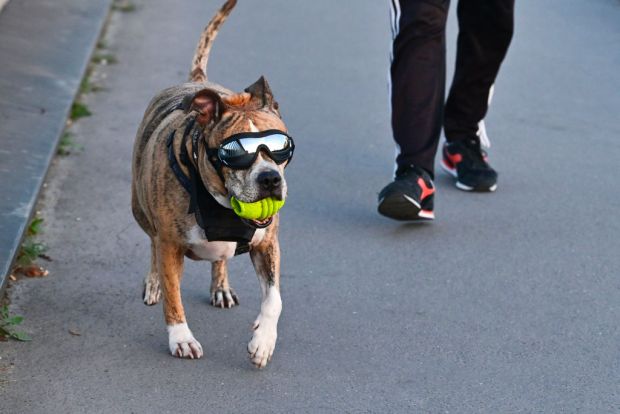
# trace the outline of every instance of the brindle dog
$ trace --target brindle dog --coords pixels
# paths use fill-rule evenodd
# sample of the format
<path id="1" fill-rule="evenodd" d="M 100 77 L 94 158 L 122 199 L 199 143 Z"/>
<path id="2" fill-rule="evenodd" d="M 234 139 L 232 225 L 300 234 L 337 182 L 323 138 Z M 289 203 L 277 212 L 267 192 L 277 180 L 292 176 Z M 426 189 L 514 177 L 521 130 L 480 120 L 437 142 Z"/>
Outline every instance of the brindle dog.
<path id="1" fill-rule="evenodd" d="M 195 128 L 200 128 L 203 137 L 197 142 L 197 159 L 190 159 L 209 193 L 223 206 L 231 209 L 230 200 L 232 196 L 244 202 L 253 202 L 266 197 L 285 199 L 287 192 L 284 170 L 285 164 L 279 165 L 262 152 L 248 170 L 234 170 L 223 167 L 219 174 L 206 155 L 206 148 L 216 148 L 226 138 L 237 133 L 277 129 L 287 132 L 267 82 L 262 77 L 242 93 L 234 93 L 214 83 L 208 82 L 206 74 L 209 51 L 220 27 L 236 4 L 236 0 L 228 0 L 205 28 L 198 45 L 190 73 L 190 82 L 166 89 L 157 95 L 148 106 L 138 131 L 133 152 L 132 178 L 132 209 L 135 219 L 151 239 L 151 266 L 144 282 L 144 303 L 153 306 L 163 297 L 163 308 L 169 335 L 169 346 L 171 354 L 183 358 L 201 358 L 203 349 L 188 327 L 182 302 L 180 287 L 185 256 L 194 259 L 212 261 L 211 305 L 227 309 L 239 303 L 228 281 L 227 262 L 235 253 L 236 242 L 207 241 L 193 214 L 188 214 L 190 196 L 180 184 L 170 166 L 167 143 L 168 137 L 174 134 L 171 144 L 175 158 L 180 160 L 181 146 L 185 145 L 188 154 L 192 154 L 191 140 L 183 140 L 184 129 L 195 118 Z M 263 368 L 272 357 L 277 337 L 277 325 L 282 307 L 279 289 L 280 279 L 280 252 L 278 240 L 278 217 L 267 227 L 256 231 L 250 244 L 250 256 L 260 282 L 262 301 L 260 312 L 253 326 L 253 336 L 247 347 L 252 363 Z M 189 175 L 187 165 L 178 162 L 184 174 Z M 276 173 L 280 180 L 272 180 Z M 265 183 L 264 176 L 269 177 L 269 182 Z"/>

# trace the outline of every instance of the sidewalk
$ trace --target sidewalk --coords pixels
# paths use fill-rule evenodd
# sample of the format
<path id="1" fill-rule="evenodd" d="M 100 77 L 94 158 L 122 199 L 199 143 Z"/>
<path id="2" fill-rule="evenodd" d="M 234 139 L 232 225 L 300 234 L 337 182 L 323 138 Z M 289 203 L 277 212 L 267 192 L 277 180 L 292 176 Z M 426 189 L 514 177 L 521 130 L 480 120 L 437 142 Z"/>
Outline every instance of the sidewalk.
<path id="1" fill-rule="evenodd" d="M 10 1 L 0 12 L 0 111 L 0 179 L 2 195 L 0 199 L 0 292 L 4 286 L 5 280 L 29 220 L 67 118 L 68 114 L 111 4 L 112 0 L 92 1 L 67 0 L 25 1 Z M 0 9 L 6 1 L 0 0 Z"/>

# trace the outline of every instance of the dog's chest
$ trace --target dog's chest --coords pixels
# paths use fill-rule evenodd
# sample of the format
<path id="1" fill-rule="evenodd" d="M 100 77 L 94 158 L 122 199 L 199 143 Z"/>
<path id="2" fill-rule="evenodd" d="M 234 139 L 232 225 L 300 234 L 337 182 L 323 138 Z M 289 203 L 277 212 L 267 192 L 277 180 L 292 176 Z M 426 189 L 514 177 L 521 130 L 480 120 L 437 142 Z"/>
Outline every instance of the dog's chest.
<path id="1" fill-rule="evenodd" d="M 204 237 L 202 229 L 198 226 L 193 226 L 186 235 L 187 243 L 193 254 L 200 259 L 207 260 L 212 262 L 227 259 L 233 257 L 235 252 L 236 246 L 236 242 L 215 241 L 211 242 L 207 241 Z"/>
<path id="2" fill-rule="evenodd" d="M 221 260 L 225 260 L 233 257 L 238 243 L 233 242 L 217 241 L 210 242 L 205 239 L 203 230 L 195 224 L 186 235 L 187 243 L 193 255 L 202 260 L 207 260 L 212 262 Z M 258 229 L 255 233 L 251 243 L 257 243 L 264 237 L 265 229 Z"/>

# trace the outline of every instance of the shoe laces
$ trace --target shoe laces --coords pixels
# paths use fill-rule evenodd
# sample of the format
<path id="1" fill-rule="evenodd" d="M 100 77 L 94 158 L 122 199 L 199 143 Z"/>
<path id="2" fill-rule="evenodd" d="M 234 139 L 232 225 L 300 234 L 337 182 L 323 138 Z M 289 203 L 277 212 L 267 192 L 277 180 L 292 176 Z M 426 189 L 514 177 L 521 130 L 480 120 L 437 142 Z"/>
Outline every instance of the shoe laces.
<path id="1" fill-rule="evenodd" d="M 470 162 L 473 167 L 480 167 L 485 168 L 487 167 L 487 163 L 485 159 L 487 157 L 487 153 L 482 149 L 480 143 L 475 139 L 466 139 L 461 141 L 466 157 Z"/>

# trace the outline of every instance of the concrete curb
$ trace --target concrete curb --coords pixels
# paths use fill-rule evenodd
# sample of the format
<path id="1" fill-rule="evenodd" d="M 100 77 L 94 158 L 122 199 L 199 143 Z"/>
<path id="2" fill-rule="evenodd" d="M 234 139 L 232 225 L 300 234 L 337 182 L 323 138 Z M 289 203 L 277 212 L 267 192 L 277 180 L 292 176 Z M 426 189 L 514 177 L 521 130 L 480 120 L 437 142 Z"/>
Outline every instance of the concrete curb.
<path id="1" fill-rule="evenodd" d="M 74 0 L 25 0 L 10 2 L 0 14 L 0 81 L 0 194 L 0 292 L 4 288 L 7 276 L 17 252 L 67 119 L 69 112 L 110 9 L 112 0 L 85 2 Z M 5 0 L 0 0 L 0 9 Z"/>

